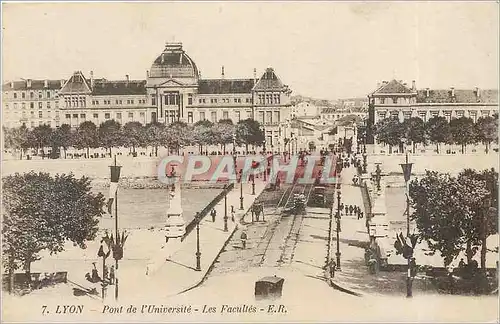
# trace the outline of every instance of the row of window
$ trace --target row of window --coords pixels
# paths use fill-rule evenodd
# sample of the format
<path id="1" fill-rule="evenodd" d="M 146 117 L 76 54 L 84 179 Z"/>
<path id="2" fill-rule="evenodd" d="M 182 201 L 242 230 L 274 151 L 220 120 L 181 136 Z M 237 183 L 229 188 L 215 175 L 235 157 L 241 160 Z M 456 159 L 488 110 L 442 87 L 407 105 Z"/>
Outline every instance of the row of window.
<path id="1" fill-rule="evenodd" d="M 266 104 L 271 104 L 269 105 L 276 104 L 280 104 L 280 94 L 279 94 L 273 93 L 275 94 L 259 94 L 258 97 L 258 102 L 263 105 Z"/>
<path id="2" fill-rule="evenodd" d="M 38 126 L 47 125 L 51 127 L 52 127 L 52 122 L 50 121 L 45 122 L 41 121 L 38 121 Z M 31 128 L 37 127 L 36 126 L 34 121 L 31 121 L 30 126 L 31 124 Z M 55 126 L 58 127 L 60 126 L 60 122 L 59 121 L 55 121 Z M 27 126 L 25 125 L 27 124 L 23 123 L 24 126 Z"/>
<path id="3" fill-rule="evenodd" d="M 228 104 L 232 102 L 231 101 L 229 98 L 222 98 L 220 102 Z M 203 104 L 207 103 L 206 98 L 199 98 L 198 100 L 199 104 Z M 242 103 L 242 98 L 233 98 L 233 103 Z M 218 98 L 210 98 L 210 103 L 215 104 L 213 103 L 218 103 Z M 251 103 L 251 98 L 245 98 L 245 103 Z M 187 104 L 191 104 L 193 103 L 189 103 L 189 99 Z"/>
<path id="4" fill-rule="evenodd" d="M 38 94 L 38 99 L 43 99 L 44 97 L 43 93 L 44 94 L 45 92 L 45 97 L 46 99 L 50 99 L 52 96 L 50 91 L 44 91 L 46 92 L 39 91 Z M 30 92 L 29 94 L 29 98 L 31 99 L 35 99 L 35 94 L 34 92 Z M 26 92 L 21 92 L 21 99 L 26 99 L 27 95 Z M 18 99 L 18 94 L 17 92 L 13 92 L 13 97 L 14 99 Z M 58 92 L 55 93 L 55 98 L 58 98 Z"/>
<path id="5" fill-rule="evenodd" d="M 410 100 L 410 98 L 397 97 L 394 97 L 390 98 L 377 98 L 377 104 L 409 104 L 414 100 Z"/>
<path id="6" fill-rule="evenodd" d="M 34 109 L 35 107 L 35 102 L 29 102 L 29 107 L 30 109 Z M 46 105 L 45 105 L 47 109 L 51 109 L 51 102 L 46 102 Z M 4 104 L 5 110 L 9 110 L 10 107 L 8 102 Z M 43 108 L 43 102 L 38 102 L 38 108 L 41 109 Z M 13 109 L 16 110 L 18 109 L 18 103 L 13 103 Z M 26 109 L 26 103 L 22 102 L 21 105 L 22 110 Z M 57 101 L 55 101 L 55 107 L 56 109 L 59 108 L 59 102 Z"/>
<path id="7" fill-rule="evenodd" d="M 127 99 L 126 102 L 126 104 L 131 105 L 135 104 L 135 100 L 133 99 Z M 104 105 L 111 105 L 111 100 L 104 99 L 103 102 Z M 123 104 L 123 100 L 118 100 L 119 99 L 115 100 L 115 105 L 119 105 Z M 92 105 L 99 105 L 101 101 L 97 100 L 92 100 Z M 138 104 L 146 104 L 146 100 L 144 99 L 139 99 L 138 102 Z"/>
<path id="8" fill-rule="evenodd" d="M 450 111 L 452 110 L 446 110 L 442 112 L 442 116 L 448 119 L 448 121 L 453 117 L 460 118 L 465 116 L 465 110 Z M 417 115 L 424 121 L 428 120 L 427 119 L 428 113 L 430 114 L 430 117 L 440 116 L 440 111 L 418 111 Z M 474 122 L 478 119 L 478 111 L 469 111 L 469 118 L 473 119 Z M 392 118 L 399 118 L 400 111 L 390 111 L 389 116 Z M 408 119 L 412 117 L 412 111 L 403 111 L 403 119 Z M 487 110 L 482 110 L 480 115 L 483 117 L 489 116 L 491 111 Z M 383 111 L 384 112 L 378 112 L 379 119 L 383 119 L 387 117 L 387 112 Z M 455 114 L 452 113 L 455 112 Z"/>
<path id="9" fill-rule="evenodd" d="M 87 118 L 85 113 L 77 114 L 79 113 L 75 113 L 73 114 L 66 114 L 65 117 L 66 119 L 77 118 L 83 119 Z M 115 115 L 117 119 L 121 120 L 122 118 L 122 113 L 118 112 Z M 104 113 L 104 118 L 106 119 L 110 119 L 111 117 L 111 113 Z M 129 112 L 128 114 L 128 118 L 134 118 L 134 112 Z M 99 117 L 99 113 L 93 113 L 93 117 L 94 119 L 98 119 Z M 145 117 L 145 113 L 140 111 L 139 116 L 141 117 Z"/>
<path id="10" fill-rule="evenodd" d="M 272 111 L 266 111 L 265 113 L 262 111 L 261 110 L 258 114 L 258 121 L 263 124 L 267 124 L 278 123 L 280 122 L 280 112 L 278 111 L 274 111 L 274 115 L 273 113 Z M 274 116 L 274 120 L 273 121 L 273 116 Z"/>
<path id="11" fill-rule="evenodd" d="M 86 107 L 86 101 L 85 97 L 65 97 L 65 107 Z"/>

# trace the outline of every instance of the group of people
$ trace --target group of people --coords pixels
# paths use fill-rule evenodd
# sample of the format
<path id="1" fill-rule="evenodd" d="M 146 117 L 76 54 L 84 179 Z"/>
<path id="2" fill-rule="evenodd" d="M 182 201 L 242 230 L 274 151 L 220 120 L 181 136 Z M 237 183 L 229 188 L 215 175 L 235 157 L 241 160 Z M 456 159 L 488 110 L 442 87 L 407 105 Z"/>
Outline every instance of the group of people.
<path id="1" fill-rule="evenodd" d="M 212 220 L 212 222 L 216 222 L 215 221 L 217 215 L 217 212 L 215 208 L 213 208 L 210 213 Z M 235 210 L 233 205 L 231 205 L 231 212 L 230 210 L 231 217 L 231 221 L 234 222 L 235 220 Z"/>
<path id="2" fill-rule="evenodd" d="M 103 282 L 108 283 L 106 284 L 113 285 L 115 282 L 115 270 L 113 264 L 109 270 L 105 264 L 104 269 L 103 278 L 100 277 L 96 266 L 96 262 L 93 262 L 93 268 L 90 273 L 87 272 L 85 276 L 86 280 L 92 283 Z"/>
<path id="3" fill-rule="evenodd" d="M 363 218 L 364 214 L 359 206 L 351 205 L 343 205 L 342 203 L 341 207 L 341 211 L 345 211 L 344 212 L 346 216 L 351 216 L 355 215 L 359 219 Z"/>

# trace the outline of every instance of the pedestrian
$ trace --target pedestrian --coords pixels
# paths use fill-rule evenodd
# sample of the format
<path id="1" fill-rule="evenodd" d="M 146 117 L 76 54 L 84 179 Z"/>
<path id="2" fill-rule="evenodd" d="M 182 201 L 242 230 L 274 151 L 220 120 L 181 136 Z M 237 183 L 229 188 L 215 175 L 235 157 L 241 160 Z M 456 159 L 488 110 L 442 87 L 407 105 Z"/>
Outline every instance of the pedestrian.
<path id="1" fill-rule="evenodd" d="M 362 219 L 364 214 L 365 213 L 361 212 L 360 213 L 359 219 Z"/>
<path id="2" fill-rule="evenodd" d="M 332 259 L 331 258 L 329 265 L 329 270 L 330 278 L 333 279 L 335 275 L 336 266 L 336 262 Z"/>
<path id="3" fill-rule="evenodd" d="M 350 204 L 348 208 L 349 214 L 350 215 L 352 215 L 353 210 L 353 206 L 351 205 Z"/>
<path id="4" fill-rule="evenodd" d="M 234 207 L 235 206 L 231 205 L 231 221 L 234 222 L 235 222 L 235 212 Z"/>
<path id="5" fill-rule="evenodd" d="M 91 278 L 93 283 L 95 283 L 101 281 L 101 279 L 98 273 L 98 271 L 96 267 L 96 263 L 94 261 L 93 264 L 94 268 L 92 269 L 92 273 Z"/>
<path id="6" fill-rule="evenodd" d="M 214 210 L 213 208 L 210 214 L 212 218 L 212 221 L 215 222 L 216 215 L 216 211 L 214 207 Z"/>
<path id="7" fill-rule="evenodd" d="M 244 230 L 243 230 L 240 237 L 242 245 L 242 248 L 245 249 L 246 249 L 247 235 L 246 231 Z"/>

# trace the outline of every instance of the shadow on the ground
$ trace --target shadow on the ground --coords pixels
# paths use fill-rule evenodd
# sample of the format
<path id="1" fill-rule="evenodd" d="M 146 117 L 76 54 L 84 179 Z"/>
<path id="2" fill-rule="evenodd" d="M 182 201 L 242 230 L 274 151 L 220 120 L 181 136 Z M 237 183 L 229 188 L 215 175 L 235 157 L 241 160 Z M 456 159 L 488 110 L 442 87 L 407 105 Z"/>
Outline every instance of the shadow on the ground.
<path id="1" fill-rule="evenodd" d="M 169 259 L 165 260 L 168 262 L 169 262 L 179 265 L 188 269 L 190 269 L 196 271 L 196 269 L 190 266 L 186 265 L 185 265 L 176 261 Z"/>
<path id="2" fill-rule="evenodd" d="M 362 293 L 392 295 L 406 295 L 406 272 L 400 272 L 380 271 L 375 275 L 370 273 L 364 259 L 358 259 L 342 261 L 341 266 L 342 271 L 335 273 L 335 282 L 345 288 L 350 288 Z M 437 293 L 436 288 L 428 282 L 422 279 L 415 278 L 412 285 L 414 291 L 431 293 Z"/>

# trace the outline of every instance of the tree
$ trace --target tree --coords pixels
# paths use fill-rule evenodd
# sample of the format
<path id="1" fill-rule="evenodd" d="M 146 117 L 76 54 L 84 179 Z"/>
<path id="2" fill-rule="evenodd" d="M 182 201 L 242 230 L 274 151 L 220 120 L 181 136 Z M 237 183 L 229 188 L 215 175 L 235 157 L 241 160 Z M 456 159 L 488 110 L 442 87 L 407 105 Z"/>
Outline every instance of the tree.
<path id="1" fill-rule="evenodd" d="M 50 145 L 50 140 L 52 136 L 52 128 L 46 124 L 35 127 L 32 131 L 33 136 L 36 142 L 36 147 L 42 150 L 42 158 L 43 160 L 45 156 L 45 152 L 44 148 L 49 145 Z"/>
<path id="2" fill-rule="evenodd" d="M 123 142 L 122 140 L 121 125 L 114 120 L 107 120 L 99 126 L 98 133 L 99 142 L 104 148 L 109 148 L 110 156 L 112 153 L 112 148 L 120 146 Z"/>
<path id="3" fill-rule="evenodd" d="M 481 172 L 471 169 L 464 169 L 458 176 L 458 181 L 467 182 L 471 180 L 483 183 L 484 187 L 487 191 L 487 198 L 483 200 L 483 205 L 479 205 L 476 211 L 477 213 L 476 218 L 479 224 L 475 224 L 479 228 L 478 233 L 481 244 L 481 268 L 485 270 L 486 264 L 486 255 L 487 249 L 486 240 L 489 235 L 497 233 L 498 225 L 498 174 L 494 169 L 484 170 Z"/>
<path id="4" fill-rule="evenodd" d="M 153 146 L 155 150 L 155 156 L 158 156 L 158 147 L 164 143 L 166 142 L 166 129 L 164 123 L 153 122 L 146 125 L 146 132 L 145 130 L 146 141 L 149 145 Z"/>
<path id="5" fill-rule="evenodd" d="M 214 130 L 214 134 L 218 144 L 222 145 L 222 150 L 225 154 L 226 150 L 226 145 L 233 142 L 233 134 L 235 134 L 236 128 L 230 119 L 225 119 L 227 120 L 222 119 L 224 120 L 221 120 L 215 125 Z"/>
<path id="6" fill-rule="evenodd" d="M 132 151 L 135 155 L 135 148 L 138 146 L 144 145 L 146 137 L 145 130 L 143 126 L 140 122 L 136 121 L 132 121 L 125 124 L 123 128 L 123 139 L 125 144 L 132 147 L 133 151 Z"/>
<path id="7" fill-rule="evenodd" d="M 203 145 L 208 145 L 212 143 L 212 135 L 213 135 L 211 130 L 214 124 L 207 120 L 200 120 L 194 124 L 193 133 L 193 142 L 197 144 L 199 148 L 200 153 L 203 153 Z"/>
<path id="8" fill-rule="evenodd" d="M 64 243 L 69 240 L 82 248 L 86 247 L 86 241 L 93 240 L 96 236 L 98 228 L 98 218 L 103 214 L 104 196 L 100 193 L 94 194 L 91 190 L 91 182 L 89 178 L 83 177 L 77 180 L 72 174 L 51 176 L 47 173 L 31 173 L 10 175 L 3 179 L 4 208 L 2 233 L 3 237 L 2 246 L 5 267 L 12 279 L 14 270 L 23 267 L 29 279 L 30 277 L 31 263 L 40 259 L 39 252 L 47 250 L 52 254 L 64 251 Z"/>
<path id="9" fill-rule="evenodd" d="M 75 135 L 73 142 L 76 148 L 81 149 L 87 149 L 87 157 L 89 157 L 89 149 L 92 148 L 98 147 L 99 140 L 97 126 L 93 122 L 89 121 L 84 121 L 86 122 L 81 123 L 77 129 Z"/>
<path id="10" fill-rule="evenodd" d="M 53 135 L 51 139 L 53 150 L 56 148 L 63 147 L 64 153 L 64 158 L 66 158 L 66 154 L 67 148 L 73 145 L 73 133 L 69 124 L 63 124 L 53 132 Z"/>
<path id="11" fill-rule="evenodd" d="M 383 143 L 389 145 L 389 153 L 392 153 L 392 147 L 398 145 L 400 146 L 402 142 L 401 139 L 404 135 L 404 130 L 401 124 L 397 118 L 386 118 L 379 121 L 375 126 L 375 134 L 378 140 Z"/>
<path id="12" fill-rule="evenodd" d="M 444 258 L 445 267 L 457 257 L 460 252 L 465 251 L 468 263 L 470 262 L 477 251 L 481 242 L 481 222 L 483 215 L 480 211 L 484 200 L 489 195 L 484 181 L 480 181 L 471 177 L 464 177 L 454 178 L 449 175 L 431 171 L 427 171 L 425 176 L 419 180 L 413 180 L 410 184 L 410 196 L 414 210 L 410 218 L 416 222 L 421 240 L 426 240 L 430 249 L 434 253 L 439 250 Z"/>
<path id="13" fill-rule="evenodd" d="M 426 135 L 430 141 L 436 145 L 436 150 L 439 155 L 439 143 L 450 143 L 452 139 L 450 125 L 444 117 L 439 116 L 435 116 L 428 120 L 428 121 L 425 125 L 425 131 Z"/>
<path id="14" fill-rule="evenodd" d="M 6 148 L 14 150 L 15 152 L 20 151 L 20 159 L 22 159 L 23 153 L 24 150 L 29 148 L 30 135 L 29 134 L 30 131 L 24 125 L 18 128 L 7 128 L 3 127 L 4 137 L 4 144 Z"/>
<path id="15" fill-rule="evenodd" d="M 486 153 L 488 153 L 491 142 L 498 140 L 498 119 L 488 116 L 486 117 L 480 117 L 477 121 L 475 125 L 477 137 L 478 140 L 485 144 L 486 148 Z"/>
<path id="16" fill-rule="evenodd" d="M 411 117 L 411 118 L 404 120 L 402 127 L 404 131 L 404 136 L 407 140 L 412 142 L 412 148 L 413 154 L 415 154 L 416 148 L 417 143 L 425 143 L 425 125 L 422 119 L 418 117 Z"/>
<path id="17" fill-rule="evenodd" d="M 461 145 L 461 151 L 463 155 L 465 153 L 467 144 L 475 143 L 476 139 L 476 134 L 474 124 L 471 118 L 461 117 L 457 119 L 452 119 L 450 122 L 450 127 L 451 133 L 454 143 Z"/>
<path id="18" fill-rule="evenodd" d="M 240 143 L 244 143 L 246 147 L 246 151 L 248 152 L 248 145 L 261 145 L 265 138 L 264 134 L 262 130 L 259 122 L 249 118 L 250 119 L 240 120 L 236 126 L 236 130 L 237 140 Z"/>
<path id="19" fill-rule="evenodd" d="M 180 148 L 186 145 L 190 142 L 190 137 L 191 133 L 190 129 L 187 124 L 181 121 L 177 121 L 171 124 L 166 129 L 165 144 L 169 149 L 173 149 L 177 151 L 177 154 L 180 154 Z"/>

